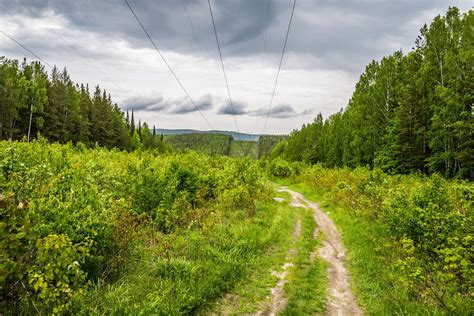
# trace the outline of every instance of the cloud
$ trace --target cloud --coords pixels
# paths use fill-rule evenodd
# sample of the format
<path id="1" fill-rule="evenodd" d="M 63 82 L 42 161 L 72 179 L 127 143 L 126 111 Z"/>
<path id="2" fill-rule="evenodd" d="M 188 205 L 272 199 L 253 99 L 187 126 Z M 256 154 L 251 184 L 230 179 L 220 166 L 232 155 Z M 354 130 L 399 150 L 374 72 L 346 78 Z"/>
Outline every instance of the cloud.
<path id="1" fill-rule="evenodd" d="M 208 95 L 203 96 L 197 100 L 196 100 L 194 104 L 187 98 L 181 100 L 175 103 L 173 107 L 168 113 L 175 114 L 186 114 L 199 111 L 205 111 L 210 109 L 213 107 L 212 98 L 211 94 L 206 94 Z"/>
<path id="2" fill-rule="evenodd" d="M 127 110 L 141 111 L 156 112 L 160 112 L 172 114 L 185 114 L 198 111 L 197 108 L 202 111 L 206 111 L 213 107 L 212 99 L 212 95 L 206 94 L 195 101 L 197 109 L 188 98 L 172 99 L 164 99 L 163 96 L 135 96 L 124 100 L 121 104 L 122 109 Z"/>
<path id="3" fill-rule="evenodd" d="M 170 128 L 191 127 L 200 129 L 208 127 L 201 119 L 193 119 L 197 110 L 191 102 L 184 98 L 181 90 L 122 0 L 80 1 L 48 0 L 0 0 L 0 29 L 6 32 L 51 64 L 66 66 L 74 82 L 89 83 L 90 88 L 98 85 L 107 90 L 123 109 L 134 109 L 142 120 L 158 120 L 170 113 L 174 118 L 160 122 Z M 370 61 L 392 53 L 399 48 L 407 50 L 412 47 L 420 28 L 439 14 L 444 14 L 449 6 L 458 6 L 463 13 L 472 7 L 469 1 L 461 0 L 400 1 L 384 0 L 298 0 L 275 97 L 275 106 L 269 116 L 274 119 L 273 132 L 287 132 L 311 119 L 311 108 L 328 116 L 347 104 L 359 76 Z M 232 122 L 230 105 L 225 103 L 227 96 L 208 7 L 206 0 L 128 0 L 173 69 L 200 108 L 217 128 L 227 129 Z M 265 116 L 279 61 L 292 4 L 292 0 L 271 0 L 266 53 L 263 59 L 263 47 L 266 30 L 267 0 L 211 0 L 212 6 L 231 92 L 241 103 L 235 103 L 235 114 L 252 116 L 256 121 Z M 0 36 L 0 55 L 21 59 L 28 54 L 4 36 Z M 253 130 L 254 120 L 242 119 L 240 123 L 242 130 Z M 187 18 L 182 3 L 186 6 L 194 31 Z"/>
<path id="4" fill-rule="evenodd" d="M 342 0 L 299 0 L 296 6 L 295 14 L 287 50 L 289 54 L 301 54 L 313 57 L 305 59 L 313 62 L 312 67 L 323 67 L 327 69 L 342 68 L 351 71 L 359 71 L 371 58 L 392 52 L 393 48 L 409 48 L 416 37 L 416 33 L 421 26 L 420 16 L 424 16 L 429 12 L 428 22 L 437 13 L 442 13 L 449 6 L 458 6 L 464 11 L 469 8 L 469 1 L 453 0 L 448 3 L 444 0 L 419 1 L 405 0 L 396 1 L 386 0 L 375 1 L 371 0 L 350 1 Z M 14 14 L 35 18 L 39 16 L 45 18 L 66 21 L 69 28 L 103 35 L 111 40 L 126 40 L 134 48 L 151 48 L 148 39 L 137 24 L 133 16 L 123 1 L 110 0 L 94 1 L 74 1 L 52 0 L 45 1 L 19 0 L 17 1 L 0 1 L 0 15 L 10 16 Z M 171 0 L 150 1 L 144 0 L 128 0 L 131 5 L 160 48 L 184 54 L 202 55 L 195 42 L 194 32 L 205 55 L 213 59 L 218 58 L 207 3 L 203 0 L 184 0 L 194 30 L 188 20 L 181 1 Z M 236 1 L 212 1 L 218 33 L 225 58 L 257 56 L 262 54 L 266 25 L 267 1 L 244 0 Z M 266 54 L 270 60 L 280 54 L 293 1 L 281 0 L 271 0 Z M 81 49 L 89 45 L 77 45 Z M 43 45 L 51 45 L 43 41 Z"/>
<path id="5" fill-rule="evenodd" d="M 299 113 L 293 108 L 293 106 L 286 104 L 283 104 L 274 106 L 268 112 L 268 108 L 261 108 L 251 113 L 252 116 L 258 116 L 265 117 L 268 113 L 268 117 L 273 118 L 292 118 L 294 117 L 307 115 L 313 111 L 311 110 L 304 110 L 303 112 Z"/>
<path id="6" fill-rule="evenodd" d="M 249 113 L 247 109 L 245 109 L 249 106 L 245 103 L 239 102 L 233 102 L 231 107 L 231 105 L 229 101 L 228 101 L 222 105 L 221 106 L 217 112 L 217 114 L 224 115 L 244 115 Z"/>
<path id="7" fill-rule="evenodd" d="M 141 96 L 136 96 L 127 99 L 123 101 L 121 105 L 124 110 L 130 110 L 139 111 L 146 110 L 161 111 L 165 109 L 166 105 L 162 96 L 151 97 Z"/>

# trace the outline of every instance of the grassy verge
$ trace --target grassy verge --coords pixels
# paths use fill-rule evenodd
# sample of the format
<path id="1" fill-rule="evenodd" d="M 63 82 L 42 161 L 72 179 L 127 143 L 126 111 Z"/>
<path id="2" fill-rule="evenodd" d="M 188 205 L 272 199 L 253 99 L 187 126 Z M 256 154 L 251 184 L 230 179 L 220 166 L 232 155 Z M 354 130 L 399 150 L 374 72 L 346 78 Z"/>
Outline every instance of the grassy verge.
<path id="1" fill-rule="evenodd" d="M 270 272 L 278 269 L 284 263 L 286 255 L 291 245 L 291 236 L 296 218 L 296 214 L 292 208 L 286 203 L 275 203 L 269 205 L 268 221 L 271 225 L 268 231 L 261 236 L 269 241 L 270 245 L 265 252 L 247 262 L 248 266 L 249 274 L 238 283 L 231 291 L 221 298 L 211 307 L 200 311 L 200 314 L 206 314 L 210 312 L 221 314 L 244 314 L 255 313 L 263 308 L 262 304 L 267 298 L 269 294 L 269 289 L 274 286 L 278 279 Z"/>
<path id="2" fill-rule="evenodd" d="M 262 297 L 268 295 L 268 285 L 274 283 L 274 278 L 268 270 L 274 266 L 278 266 L 283 260 L 289 246 L 294 220 L 294 214 L 287 206 L 273 202 L 265 202 L 260 204 L 256 215 L 252 217 L 245 216 L 242 212 L 226 213 L 225 217 L 214 214 L 218 218 L 218 222 L 198 230 L 190 228 L 165 235 L 151 230 L 146 243 L 136 248 L 134 257 L 138 259 L 127 267 L 121 279 L 109 286 L 98 286 L 79 304 L 84 314 L 120 314 L 151 313 L 179 315 L 194 312 L 205 313 L 225 305 L 226 300 L 234 300 L 226 312 L 243 313 L 254 311 Z M 228 291 L 236 294 L 222 298 Z M 216 299 L 220 300 L 217 306 L 211 307 Z M 239 294 L 238 305 L 235 298 Z"/>
<path id="3" fill-rule="evenodd" d="M 354 216 L 354 212 L 346 208 L 329 203 L 325 197 L 317 189 L 302 183 L 295 183 L 289 180 L 277 179 L 278 183 L 286 185 L 303 194 L 309 199 L 320 203 L 334 221 L 340 232 L 347 251 L 347 266 L 352 276 L 353 289 L 360 304 L 369 315 L 442 315 L 441 311 L 428 304 L 414 300 L 410 295 L 408 290 L 395 280 L 399 277 L 396 270 L 392 269 L 394 257 L 394 253 L 390 247 L 392 241 L 386 229 L 378 223 L 362 216 Z"/>

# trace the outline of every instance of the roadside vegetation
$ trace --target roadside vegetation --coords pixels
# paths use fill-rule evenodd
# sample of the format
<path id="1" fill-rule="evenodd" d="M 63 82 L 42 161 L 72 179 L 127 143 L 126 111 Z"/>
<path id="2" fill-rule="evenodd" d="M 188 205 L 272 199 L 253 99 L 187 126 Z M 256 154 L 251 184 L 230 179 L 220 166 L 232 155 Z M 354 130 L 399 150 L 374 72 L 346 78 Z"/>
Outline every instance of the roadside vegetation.
<path id="1" fill-rule="evenodd" d="M 268 205 L 268 190 L 256 163 L 247 159 L 212 158 L 194 153 L 162 155 L 151 151 L 130 153 L 98 148 L 91 150 L 80 144 L 76 146 L 51 144 L 41 140 L 32 143 L 0 142 L 1 242 L 0 286 L 2 299 L 1 308 L 16 313 L 60 313 L 86 309 L 92 312 L 132 312 L 141 310 L 177 313 L 188 312 L 207 304 L 242 280 L 250 270 L 252 260 L 258 260 L 274 242 L 271 227 L 273 211 Z"/>
<path id="2" fill-rule="evenodd" d="M 471 182 L 458 180 L 447 180 L 437 175 L 426 177 L 414 175 L 400 176 L 388 175 L 379 170 L 369 170 L 365 168 L 349 169 L 326 169 L 319 165 L 308 167 L 274 160 L 267 167 L 279 183 L 287 184 L 304 194 L 310 199 L 321 202 L 324 209 L 329 212 L 340 230 L 348 252 L 348 266 L 353 276 L 354 287 L 360 303 L 369 314 L 389 314 L 395 311 L 401 314 L 430 314 L 434 313 L 467 315 L 471 312 L 474 303 L 472 298 L 474 258 L 473 250 L 474 244 L 474 187 Z"/>

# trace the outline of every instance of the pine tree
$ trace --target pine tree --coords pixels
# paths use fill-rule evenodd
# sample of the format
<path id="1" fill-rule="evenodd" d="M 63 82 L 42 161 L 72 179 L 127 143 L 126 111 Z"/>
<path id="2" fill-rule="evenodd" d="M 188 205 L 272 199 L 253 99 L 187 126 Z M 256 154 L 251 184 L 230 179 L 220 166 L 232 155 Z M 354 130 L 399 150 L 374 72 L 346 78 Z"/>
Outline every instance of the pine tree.
<path id="1" fill-rule="evenodd" d="M 130 135 L 134 135 L 133 134 L 135 130 L 135 122 L 134 117 L 134 113 L 133 109 L 131 114 L 130 129 Z"/>

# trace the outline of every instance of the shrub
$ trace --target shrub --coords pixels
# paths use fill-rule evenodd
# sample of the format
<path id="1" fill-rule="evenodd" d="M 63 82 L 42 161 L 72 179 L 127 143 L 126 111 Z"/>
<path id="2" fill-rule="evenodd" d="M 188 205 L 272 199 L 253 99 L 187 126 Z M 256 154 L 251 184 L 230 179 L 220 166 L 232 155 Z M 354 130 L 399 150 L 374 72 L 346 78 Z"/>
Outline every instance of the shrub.
<path id="1" fill-rule="evenodd" d="M 229 212 L 241 209 L 254 213 L 256 201 L 266 189 L 257 162 L 249 159 L 235 159 L 217 156 L 212 158 L 194 153 L 179 154 L 150 152 L 146 150 L 130 153 L 99 148 L 89 149 L 80 144 L 76 148 L 71 145 L 48 144 L 41 140 L 30 143 L 0 141 L 0 292 L 2 299 L 0 305 L 0 315 L 5 310 L 28 314 L 34 313 L 36 308 L 42 313 L 71 313 L 71 304 L 88 289 L 89 282 L 110 282 L 120 275 L 120 268 L 126 265 L 135 238 L 139 238 L 149 231 L 168 234 L 190 227 L 200 227 L 206 216 L 219 206 L 219 212 Z"/>
<path id="2" fill-rule="evenodd" d="M 290 177 L 293 173 L 293 169 L 291 165 L 289 162 L 279 158 L 272 160 L 269 165 L 269 171 L 270 175 L 278 177 Z"/>
<path id="3" fill-rule="evenodd" d="M 37 253 L 32 266 L 28 268 L 28 277 L 30 286 L 34 289 L 34 295 L 33 300 L 38 300 L 40 305 L 35 304 L 35 308 L 43 309 L 54 314 L 58 314 L 63 313 L 69 310 L 75 297 L 83 293 L 87 279 L 87 275 L 82 269 L 89 252 L 91 241 L 87 240 L 78 244 L 73 244 L 67 236 L 54 234 L 38 240 L 37 239 L 36 248 Z"/>

